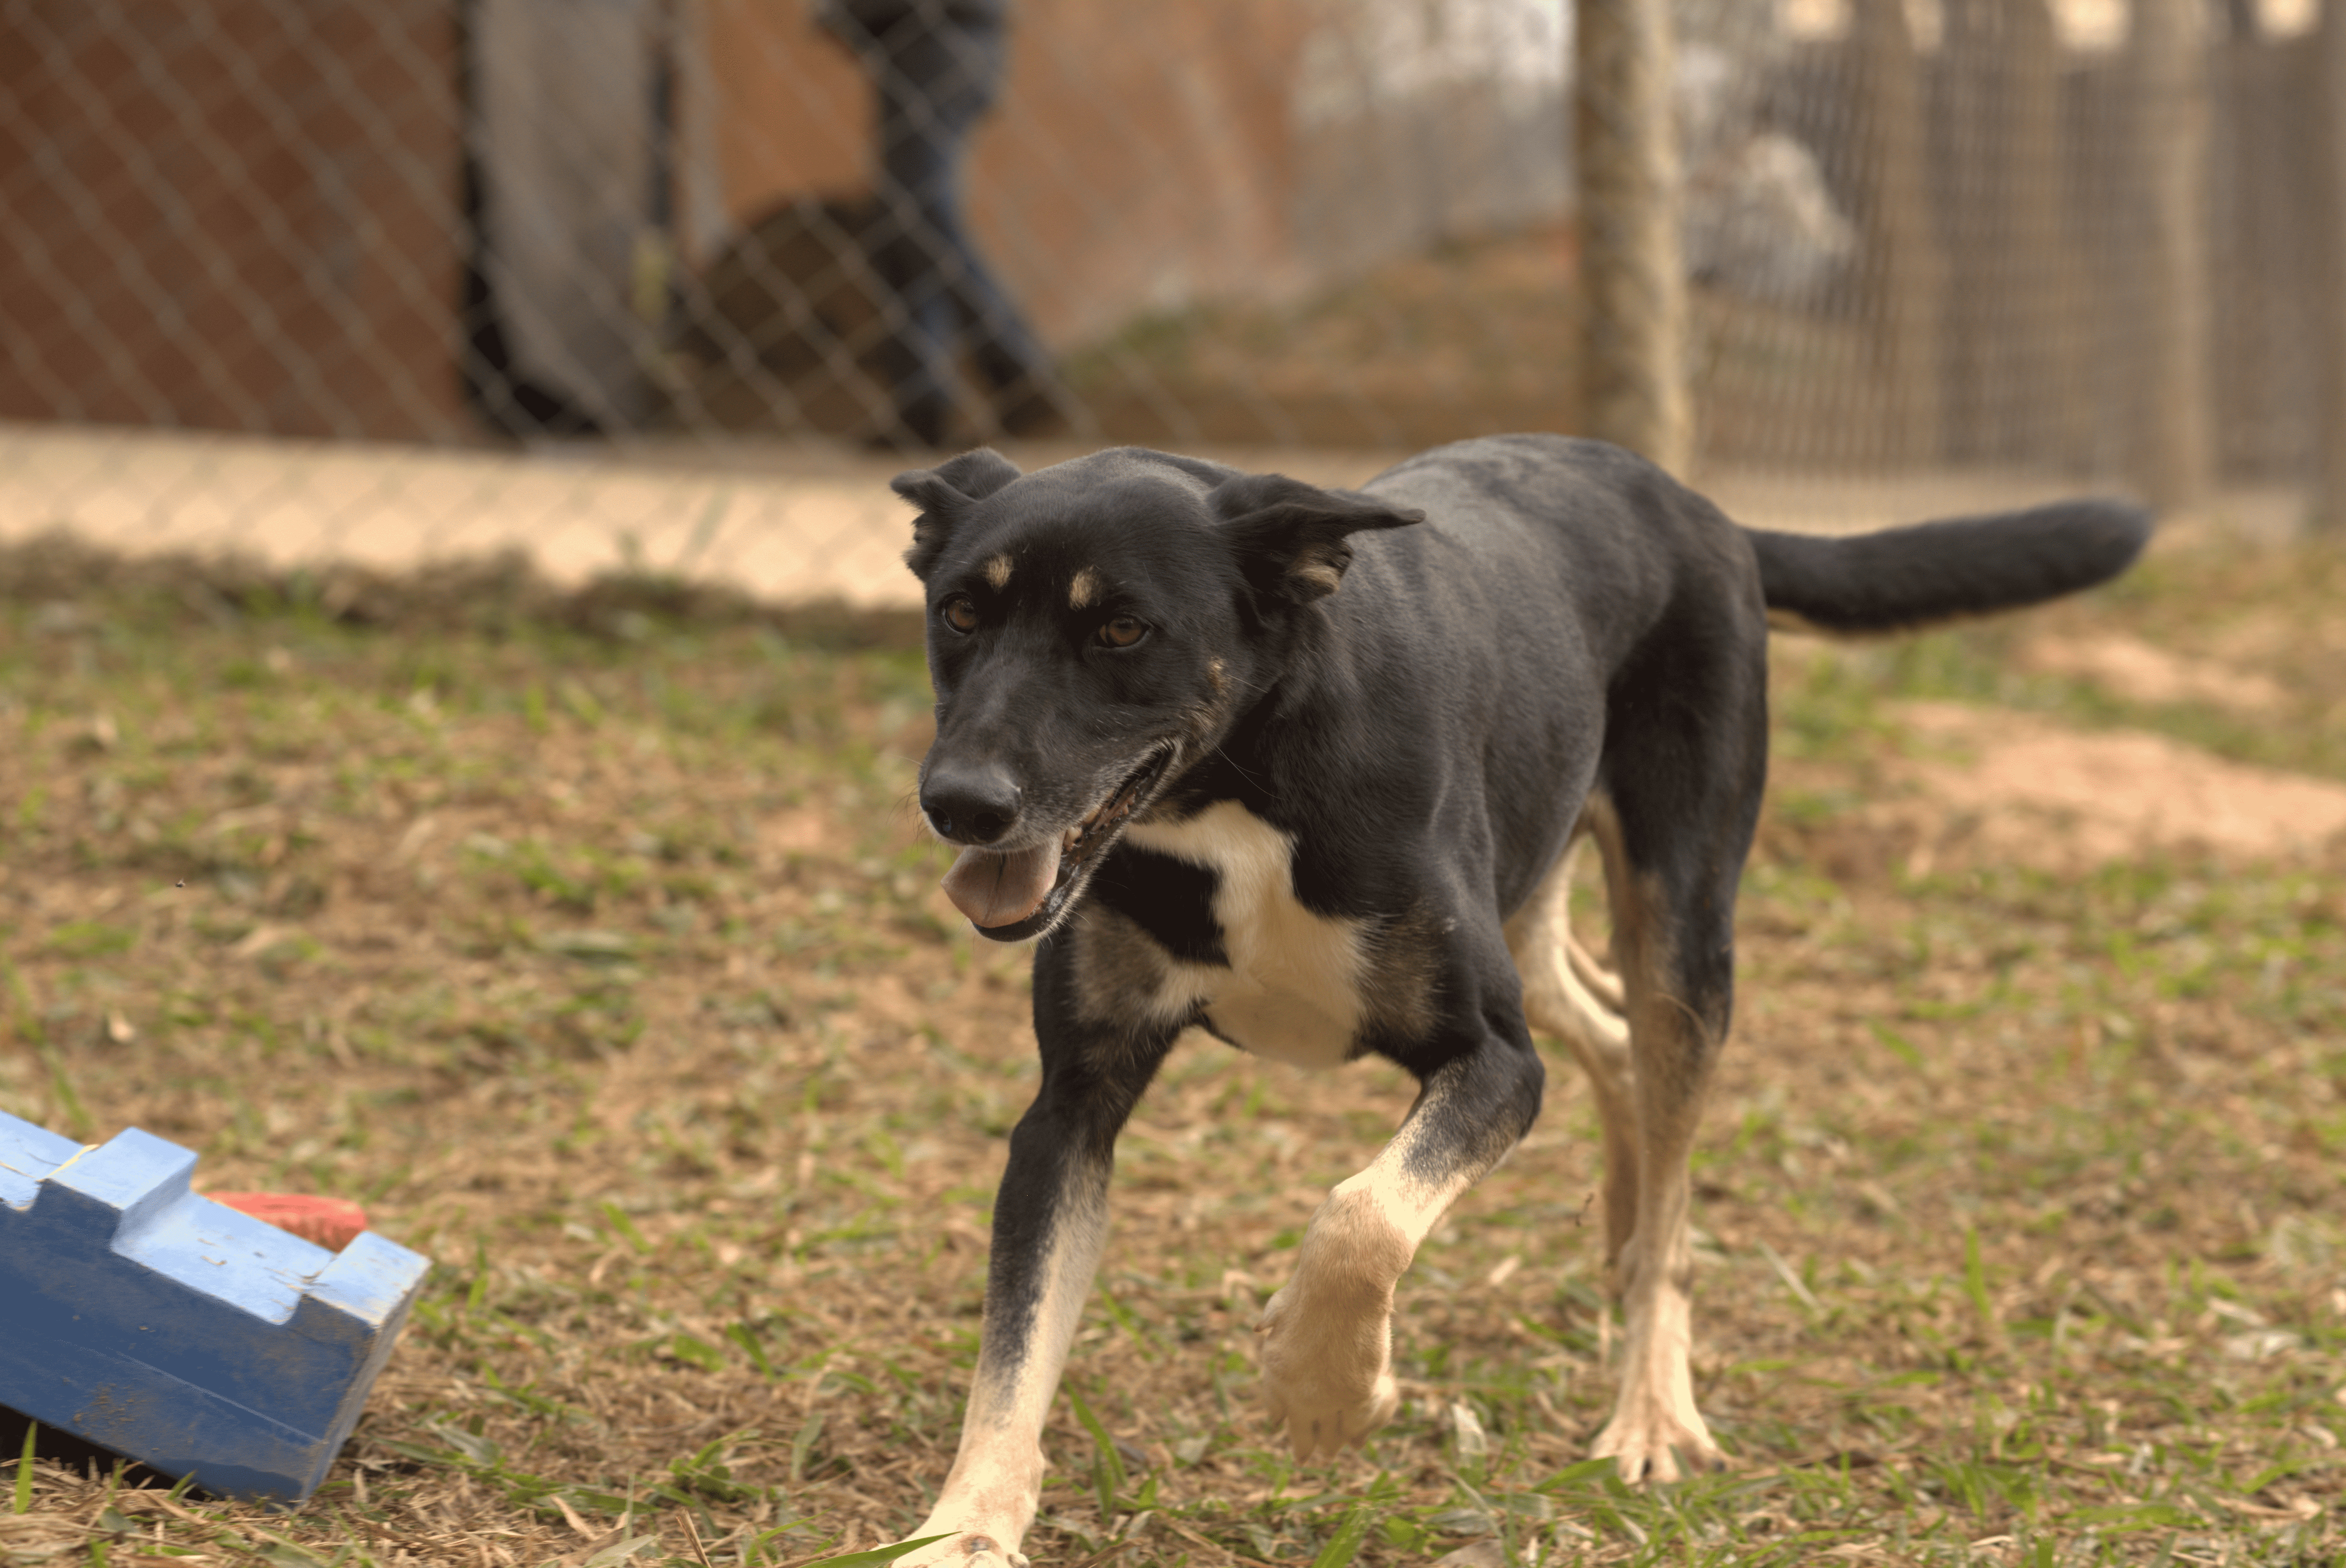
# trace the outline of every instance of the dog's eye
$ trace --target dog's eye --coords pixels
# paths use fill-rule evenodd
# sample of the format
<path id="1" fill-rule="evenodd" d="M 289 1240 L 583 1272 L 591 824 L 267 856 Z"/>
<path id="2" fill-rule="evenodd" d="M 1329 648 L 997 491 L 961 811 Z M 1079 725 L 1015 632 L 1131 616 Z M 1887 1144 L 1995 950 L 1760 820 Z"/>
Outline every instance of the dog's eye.
<path id="1" fill-rule="evenodd" d="M 1142 638 L 1148 628 L 1145 623 L 1131 616 L 1120 616 L 1105 622 L 1096 632 L 1097 640 L 1104 646 L 1117 648 L 1129 647 Z"/>
<path id="2" fill-rule="evenodd" d="M 939 615 L 945 624 L 957 633 L 967 634 L 976 630 L 979 618 L 975 606 L 968 596 L 957 595 L 944 601 L 940 606 Z"/>

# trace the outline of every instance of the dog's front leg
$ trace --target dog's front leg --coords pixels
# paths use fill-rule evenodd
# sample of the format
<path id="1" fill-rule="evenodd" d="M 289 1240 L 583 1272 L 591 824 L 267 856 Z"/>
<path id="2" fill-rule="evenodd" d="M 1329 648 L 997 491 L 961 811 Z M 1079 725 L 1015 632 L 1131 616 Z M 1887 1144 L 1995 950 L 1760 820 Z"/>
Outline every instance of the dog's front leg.
<path id="1" fill-rule="evenodd" d="M 972 1568 L 1025 1568 L 1019 1546 L 1037 1508 L 1045 1465 L 1039 1438 L 1106 1239 L 1108 1187 L 1115 1138 L 1170 1044 L 1171 1030 L 1134 1038 L 1074 1027 L 1046 1002 L 1053 993 L 1047 942 L 1036 970 L 1036 1020 L 1045 1068 L 1040 1094 L 1012 1135 L 1008 1164 L 997 1197 L 980 1352 L 954 1467 L 918 1536 L 943 1534 L 947 1538 L 897 1561 L 901 1568 L 965 1563 Z"/>
<path id="2" fill-rule="evenodd" d="M 1543 1069 L 1526 1034 L 1519 1045 L 1495 1038 L 1430 1074 L 1403 1126 L 1368 1168 L 1335 1186 L 1308 1227 L 1290 1280 L 1268 1303 L 1256 1332 L 1262 1336 L 1262 1371 L 1274 1437 L 1283 1426 L 1300 1460 L 1356 1444 L 1390 1418 L 1399 1400 L 1390 1357 L 1393 1290 L 1420 1245 L 1452 1203 L 1499 1161 L 1526 1132 L 1539 1110 Z"/>

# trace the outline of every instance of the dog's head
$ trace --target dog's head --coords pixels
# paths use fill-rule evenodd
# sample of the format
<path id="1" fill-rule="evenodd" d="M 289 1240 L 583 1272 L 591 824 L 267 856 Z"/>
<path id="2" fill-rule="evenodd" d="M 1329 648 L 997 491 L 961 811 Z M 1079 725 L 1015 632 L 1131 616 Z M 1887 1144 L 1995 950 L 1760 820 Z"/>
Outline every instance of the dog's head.
<path id="1" fill-rule="evenodd" d="M 1349 535 L 1421 520 L 1362 495 L 1135 449 L 1117 449 L 1027 473 L 987 449 L 897 477 L 892 487 L 921 509 L 906 561 L 926 587 L 928 662 L 936 697 L 937 737 L 922 767 L 920 805 L 932 829 L 962 850 L 944 886 L 983 934 L 1005 942 L 1045 934 L 1073 911 L 1104 852 L 1280 677 L 1287 657 L 1352 562 Z"/>

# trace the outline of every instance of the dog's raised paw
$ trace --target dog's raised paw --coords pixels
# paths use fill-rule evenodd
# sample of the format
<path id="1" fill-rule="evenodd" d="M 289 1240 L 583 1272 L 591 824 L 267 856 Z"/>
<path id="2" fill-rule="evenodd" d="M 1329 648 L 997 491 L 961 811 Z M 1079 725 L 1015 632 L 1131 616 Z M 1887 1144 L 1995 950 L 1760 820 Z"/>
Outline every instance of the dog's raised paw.
<path id="1" fill-rule="evenodd" d="M 1256 1329 L 1262 1339 L 1262 1373 L 1271 1435 L 1275 1441 L 1283 1430 L 1298 1460 L 1334 1456 L 1348 1445 L 1358 1445 L 1390 1419 L 1399 1404 L 1398 1388 L 1391 1368 L 1389 1308 L 1383 1304 L 1348 1303 L 1349 1310 L 1322 1306 L 1317 1312 L 1298 1307 L 1285 1289 L 1274 1295 Z"/>
<path id="2" fill-rule="evenodd" d="M 1297 1400 L 1270 1395 L 1270 1433 L 1275 1441 L 1283 1428 L 1295 1455 L 1301 1461 L 1320 1457 L 1333 1458 L 1346 1446 L 1357 1446 L 1389 1420 L 1398 1404 L 1398 1389 L 1390 1372 L 1380 1374 L 1366 1399 L 1343 1405 L 1307 1398 Z"/>
<path id="3" fill-rule="evenodd" d="M 1016 1549 L 1009 1536 L 980 1530 L 944 1532 L 943 1538 L 894 1559 L 891 1568 L 1029 1568 L 1029 1559 Z M 933 1526 L 915 1532 L 913 1538 L 940 1532 Z"/>

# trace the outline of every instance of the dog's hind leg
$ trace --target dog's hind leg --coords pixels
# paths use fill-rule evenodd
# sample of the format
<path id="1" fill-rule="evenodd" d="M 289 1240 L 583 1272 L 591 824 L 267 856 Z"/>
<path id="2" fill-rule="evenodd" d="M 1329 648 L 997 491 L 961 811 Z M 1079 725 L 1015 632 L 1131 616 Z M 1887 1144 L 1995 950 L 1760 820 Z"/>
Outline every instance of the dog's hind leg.
<path id="1" fill-rule="evenodd" d="M 1059 957 L 1068 938 L 1046 942 L 1035 966 L 1036 1023 L 1044 1069 L 1040 1093 L 1012 1134 L 1009 1158 L 996 1202 L 980 1353 L 954 1466 L 919 1535 L 946 1538 L 897 1560 L 898 1568 L 950 1563 L 967 1568 L 1026 1568 L 1018 1546 L 1037 1509 L 1045 1466 L 1040 1438 L 1106 1238 L 1108 1187 L 1116 1137 L 1172 1043 L 1175 1028 L 1159 1023 L 1124 1033 L 1089 1025 L 1073 1017 Z"/>
<path id="2" fill-rule="evenodd" d="M 1710 1072 L 1728 1033 L 1732 1003 L 1732 915 L 1737 886 L 1756 821 L 1765 770 L 1764 661 L 1757 657 L 1652 674 L 1678 693 L 1707 688 L 1707 703 L 1645 706 L 1646 721 L 1612 732 L 1602 778 L 1611 809 L 1590 813 L 1605 858 L 1617 958 L 1626 991 L 1637 1170 L 1630 1232 L 1616 1265 L 1627 1329 L 1618 1401 L 1593 1451 L 1616 1457 L 1624 1480 L 1674 1480 L 1683 1464 L 1708 1469 L 1721 1458 L 1693 1399 L 1690 1357 L 1689 1162 Z"/>
<path id="3" fill-rule="evenodd" d="M 1607 964 L 1590 954 L 1567 924 L 1565 945 L 1566 957 L 1571 974 L 1596 1003 L 1612 1014 L 1618 1015 L 1624 1013 L 1625 994 L 1617 972 Z"/>
<path id="4" fill-rule="evenodd" d="M 1637 1186 L 1637 1120 L 1629 1032 L 1620 978 L 1588 953 L 1571 929 L 1570 907 L 1576 864 L 1589 840 L 1590 820 L 1586 816 L 1573 840 L 1531 898 L 1506 924 L 1507 940 L 1523 988 L 1525 1012 L 1533 1029 L 1562 1039 L 1590 1081 L 1602 1125 L 1606 1261 L 1616 1262 L 1634 1230 Z M 1606 809 L 1601 800 L 1591 804 L 1591 814 Z"/>

